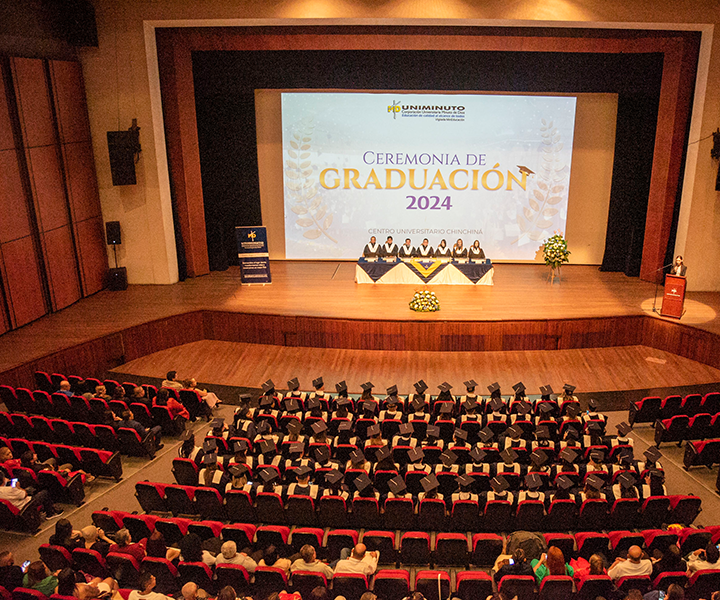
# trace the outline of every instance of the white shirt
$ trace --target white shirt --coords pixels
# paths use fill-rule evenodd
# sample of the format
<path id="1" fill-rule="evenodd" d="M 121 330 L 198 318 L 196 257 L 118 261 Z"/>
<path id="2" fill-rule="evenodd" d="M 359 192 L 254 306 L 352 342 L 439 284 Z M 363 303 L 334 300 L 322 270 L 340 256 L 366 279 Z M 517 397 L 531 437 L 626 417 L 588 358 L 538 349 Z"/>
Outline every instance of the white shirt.
<path id="1" fill-rule="evenodd" d="M 376 572 L 379 556 L 379 552 L 375 553 L 367 552 L 361 561 L 353 557 L 339 561 L 336 566 L 335 571 L 335 575 L 345 573 L 358 573 L 363 574 L 369 577 Z"/>
<path id="2" fill-rule="evenodd" d="M 129 595 L 128 600 L 173 600 L 167 596 L 163 594 L 152 591 L 146 594 L 142 594 L 139 590 L 132 590 Z"/>
<path id="3" fill-rule="evenodd" d="M 290 571 L 293 573 L 297 571 L 306 571 L 320 573 L 328 580 L 332 579 L 334 573 L 331 567 L 325 563 L 316 560 L 311 563 L 307 563 L 301 558 L 293 562 L 290 567 Z"/>
<path id="4" fill-rule="evenodd" d="M 0 489 L 0 499 L 9 501 L 12 505 L 21 510 L 32 501 L 32 497 L 28 495 L 26 491 L 19 487 L 2 486 Z"/>
<path id="5" fill-rule="evenodd" d="M 232 558 L 226 559 L 222 554 L 218 554 L 215 561 L 215 567 L 224 564 L 230 564 L 242 566 L 249 573 L 254 573 L 258 564 L 253 559 L 248 556 L 238 552 Z"/>
<path id="6" fill-rule="evenodd" d="M 636 564 L 629 559 L 618 563 L 614 566 L 608 569 L 608 575 L 615 581 L 623 577 L 630 576 L 650 576 L 653 568 L 652 563 L 649 559 L 642 559 Z"/>

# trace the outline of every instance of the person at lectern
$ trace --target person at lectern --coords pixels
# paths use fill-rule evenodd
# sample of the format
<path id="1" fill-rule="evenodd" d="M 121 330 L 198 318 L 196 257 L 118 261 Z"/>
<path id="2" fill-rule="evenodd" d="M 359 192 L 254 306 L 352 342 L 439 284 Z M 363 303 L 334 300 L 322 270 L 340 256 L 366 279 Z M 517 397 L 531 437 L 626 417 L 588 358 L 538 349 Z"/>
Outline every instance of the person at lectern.
<path id="1" fill-rule="evenodd" d="M 483 260 L 486 258 L 483 250 L 480 246 L 479 240 L 475 240 L 473 244 L 469 249 L 468 253 L 468 257 L 472 260 Z"/>
<path id="2" fill-rule="evenodd" d="M 683 262 L 683 256 L 679 255 L 675 257 L 675 261 L 670 272 L 671 274 L 679 276 L 686 276 L 686 272 L 687 268 Z"/>
<path id="3" fill-rule="evenodd" d="M 452 252 L 450 248 L 448 247 L 445 239 L 442 239 L 440 243 L 435 252 L 435 258 L 451 258 Z"/>
<path id="4" fill-rule="evenodd" d="M 420 258 L 429 259 L 434 258 L 434 252 L 433 248 L 429 244 L 429 240 L 426 238 L 424 238 L 421 245 L 416 249 L 416 257 Z"/>
<path id="5" fill-rule="evenodd" d="M 468 250 L 464 246 L 462 239 L 458 239 L 454 246 L 453 245 L 452 254 L 453 258 L 460 259 L 464 259 L 468 257 Z"/>
<path id="6" fill-rule="evenodd" d="M 363 253 L 363 257 L 368 258 L 377 258 L 380 252 L 380 246 L 377 242 L 375 236 L 372 236 L 368 244 L 364 248 Z"/>
<path id="7" fill-rule="evenodd" d="M 392 236 L 388 236 L 387 240 L 380 250 L 382 250 L 381 255 L 386 258 L 393 257 L 397 257 L 399 251 L 397 246 L 394 242 Z"/>
<path id="8" fill-rule="evenodd" d="M 404 244 L 400 247 L 399 252 L 399 257 L 402 259 L 407 259 L 412 258 L 415 254 L 415 250 L 412 246 L 410 238 L 407 238 Z"/>

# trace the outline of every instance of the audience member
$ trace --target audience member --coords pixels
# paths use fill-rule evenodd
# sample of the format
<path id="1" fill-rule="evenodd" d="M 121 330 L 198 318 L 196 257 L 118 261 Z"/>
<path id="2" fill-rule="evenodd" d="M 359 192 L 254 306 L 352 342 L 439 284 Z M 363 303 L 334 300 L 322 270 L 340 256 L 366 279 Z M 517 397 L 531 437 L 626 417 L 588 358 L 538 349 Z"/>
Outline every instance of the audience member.
<path id="1" fill-rule="evenodd" d="M 62 380 L 60 383 L 58 393 L 66 395 L 68 397 L 75 396 L 71 390 L 71 386 L 70 382 L 66 380 Z"/>
<path id="2" fill-rule="evenodd" d="M 300 548 L 300 552 L 301 558 L 293 562 L 290 567 L 290 572 L 303 571 L 317 572 L 323 574 L 328 582 L 333 576 L 333 569 L 327 564 L 317 560 L 316 551 L 312 545 L 307 544 Z"/>
<path id="3" fill-rule="evenodd" d="M 127 528 L 121 528 L 115 535 L 116 544 L 110 545 L 109 552 L 127 554 L 131 556 L 139 563 L 145 558 L 146 554 L 144 546 L 140 543 L 132 543 L 131 534 Z"/>
<path id="4" fill-rule="evenodd" d="M 158 406 L 166 406 L 170 412 L 172 418 L 181 417 L 188 421 L 190 417 L 189 411 L 169 393 L 168 389 L 162 388 L 158 391 L 153 403 Z"/>
<path id="5" fill-rule="evenodd" d="M 14 554 L 10 551 L 2 551 L 0 554 L 0 586 L 11 592 L 17 587 L 21 587 L 22 585 L 24 575 L 20 566 L 14 564 Z"/>
<path id="6" fill-rule="evenodd" d="M 148 557 L 161 558 L 171 561 L 177 559 L 180 555 L 180 549 L 172 547 L 168 548 L 162 533 L 159 529 L 155 529 L 152 533 L 146 544 L 146 553 Z"/>
<path id="7" fill-rule="evenodd" d="M 663 554 L 658 549 L 652 559 L 653 565 L 653 569 L 651 579 L 654 580 L 660 574 L 668 572 L 684 572 L 688 569 L 686 563 L 681 556 L 679 547 L 675 544 L 671 544 Z"/>
<path id="8" fill-rule="evenodd" d="M 324 586 L 317 586 L 311 591 L 309 596 L 305 600 L 333 600 L 333 596 L 328 588 Z"/>
<path id="9" fill-rule="evenodd" d="M 606 575 L 604 560 L 600 554 L 594 554 L 590 556 L 589 561 L 581 557 L 572 560 L 571 564 L 573 568 L 573 576 L 577 585 L 581 585 L 588 576 L 597 575 Z"/>
<path id="10" fill-rule="evenodd" d="M 280 568 L 288 575 L 291 563 L 289 559 L 280 556 L 277 547 L 274 545 L 270 545 L 265 550 L 262 559 L 258 562 L 258 566 L 264 566 Z"/>
<path id="11" fill-rule="evenodd" d="M 714 543 L 709 542 L 704 549 L 699 549 L 691 553 L 687 558 L 687 574 L 690 578 L 696 571 L 703 570 L 713 569 L 715 570 L 720 569 L 720 552 Z"/>
<path id="12" fill-rule="evenodd" d="M 156 449 L 160 449 L 165 446 L 161 443 L 161 426 L 153 426 L 148 431 L 142 424 L 135 420 L 132 411 L 127 410 L 122 412 L 122 419 L 116 425 L 121 428 L 127 428 L 134 429 L 139 435 L 142 441 L 144 440 L 148 433 L 151 433 L 153 438 Z"/>
<path id="13" fill-rule="evenodd" d="M 118 589 L 117 582 L 111 578 L 104 579 L 99 577 L 93 578 L 89 581 L 83 581 L 82 576 L 70 568 L 65 568 L 60 571 L 57 577 L 58 581 L 57 594 L 64 596 L 74 597 L 80 600 L 88 600 L 102 596 L 108 596 Z"/>
<path id="14" fill-rule="evenodd" d="M 215 565 L 215 557 L 208 551 L 203 549 L 201 539 L 196 533 L 191 533 L 184 536 L 180 542 L 180 562 L 202 562 L 210 566 Z"/>
<path id="15" fill-rule="evenodd" d="M 197 584 L 193 582 L 188 582 L 182 587 L 181 592 L 183 600 L 207 600 L 208 596 L 207 592 L 203 589 L 199 588 Z"/>
<path id="16" fill-rule="evenodd" d="M 685 595 L 684 588 L 680 585 L 673 583 L 669 585 L 669 586 L 664 596 L 664 600 L 685 600 Z M 661 590 L 653 590 L 643 595 L 643 600 L 661 600 Z"/>
<path id="17" fill-rule="evenodd" d="M 222 402 L 216 394 L 208 391 L 199 387 L 195 378 L 191 378 L 186 381 L 185 388 L 197 391 L 200 396 L 207 406 L 211 409 L 215 407 L 218 404 Z"/>
<path id="18" fill-rule="evenodd" d="M 250 574 L 254 573 L 257 567 L 257 563 L 249 556 L 244 552 L 237 553 L 237 549 L 236 542 L 229 540 L 222 543 L 221 552 L 216 558 L 215 565 L 228 564 L 233 564 L 242 566 Z"/>
<path id="19" fill-rule="evenodd" d="M 46 596 L 50 596 L 54 593 L 58 583 L 57 577 L 50 572 L 48 568 L 42 560 L 38 560 L 31 563 L 28 567 L 22 581 L 22 587 L 33 589 L 38 591 Z"/>
<path id="20" fill-rule="evenodd" d="M 501 561 L 498 569 L 493 575 L 496 585 L 505 575 L 511 575 L 534 576 L 534 571 L 530 563 L 528 562 L 523 548 L 517 547 L 514 551 L 512 557 Z"/>
<path id="21" fill-rule="evenodd" d="M 539 586 L 545 576 L 549 575 L 558 576 L 573 576 L 573 567 L 566 563 L 561 549 L 555 546 L 551 546 L 546 553 L 543 554 L 540 559 L 534 559 L 530 562 Z"/>
<path id="22" fill-rule="evenodd" d="M 162 387 L 175 389 L 180 390 L 178 389 L 183 389 L 183 384 L 176 379 L 177 375 L 177 371 L 171 370 L 173 371 L 168 371 L 166 375 L 166 379 L 161 383 Z"/>
<path id="23" fill-rule="evenodd" d="M 379 551 L 367 551 L 365 544 L 359 543 L 350 552 L 350 548 L 344 548 L 341 554 L 341 558 L 337 563 L 334 570 L 334 574 L 345 573 L 360 573 L 369 577 L 374 574 L 377 569 L 379 558 Z"/>
<path id="24" fill-rule="evenodd" d="M 55 533 L 49 537 L 49 543 L 52 545 L 65 547 L 70 552 L 76 548 L 84 547 L 85 543 L 82 532 L 78 530 L 74 530 L 70 521 L 64 518 L 57 521 L 55 528 Z"/>
<path id="25" fill-rule="evenodd" d="M 88 525 L 81 530 L 84 541 L 84 548 L 99 552 L 104 557 L 106 556 L 113 541 L 106 536 L 103 530 L 92 525 Z"/>
<path id="26" fill-rule="evenodd" d="M 634 545 L 629 548 L 627 555 L 627 559 L 621 557 L 617 557 L 614 562 L 608 570 L 608 575 L 615 581 L 623 577 L 630 576 L 650 576 L 652 572 L 652 562 L 648 559 L 643 559 L 642 549 L 638 545 Z"/>
<path id="27" fill-rule="evenodd" d="M 45 512 L 47 517 L 58 516 L 63 515 L 63 510 L 53 505 L 47 490 L 40 490 L 31 495 L 20 486 L 19 482 L 14 486 L 8 485 L 8 480 L 3 470 L 0 470 L 0 499 L 8 501 L 14 506 L 20 510 L 22 510 L 32 502 L 38 505 L 41 511 Z"/>
<path id="28" fill-rule="evenodd" d="M 128 600 L 173 600 L 164 594 L 153 591 L 157 583 L 154 575 L 148 571 L 142 571 L 138 579 L 138 584 L 139 590 L 133 589 L 128 596 Z"/>

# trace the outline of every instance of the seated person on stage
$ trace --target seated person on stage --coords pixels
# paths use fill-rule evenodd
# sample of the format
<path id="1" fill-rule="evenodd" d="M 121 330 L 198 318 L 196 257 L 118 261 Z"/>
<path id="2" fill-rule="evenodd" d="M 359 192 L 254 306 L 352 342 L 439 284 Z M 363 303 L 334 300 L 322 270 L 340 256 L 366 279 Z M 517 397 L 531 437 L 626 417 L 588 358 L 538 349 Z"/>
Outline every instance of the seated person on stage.
<path id="1" fill-rule="evenodd" d="M 483 260 L 486 258 L 483 250 L 480 246 L 479 240 L 475 240 L 473 244 L 468 251 L 468 258 L 472 260 Z"/>
<path id="2" fill-rule="evenodd" d="M 677 255 L 671 269 L 670 274 L 680 276 L 686 276 L 687 267 L 684 265 L 682 255 Z"/>
<path id="3" fill-rule="evenodd" d="M 407 238 L 404 244 L 400 247 L 398 255 L 402 259 L 409 259 L 415 256 L 415 250 L 412 246 L 410 238 Z"/>
<path id="4" fill-rule="evenodd" d="M 380 254 L 380 246 L 377 242 L 375 236 L 372 236 L 368 244 L 364 248 L 363 253 L 363 257 L 368 258 L 377 258 Z"/>
<path id="5" fill-rule="evenodd" d="M 452 250 L 448 247 L 445 239 L 442 239 L 439 245 L 436 249 L 435 254 L 435 258 L 452 258 Z"/>
<path id="6" fill-rule="evenodd" d="M 381 255 L 385 258 L 397 257 L 399 251 L 397 246 L 394 242 L 392 236 L 388 236 L 386 241 L 381 248 Z"/>
<path id="7" fill-rule="evenodd" d="M 429 239 L 425 238 L 420 246 L 416 248 L 415 257 L 428 260 L 433 258 L 435 254 L 433 248 L 429 244 Z"/>
<path id="8" fill-rule="evenodd" d="M 464 259 L 468 258 L 468 250 L 464 247 L 462 239 L 458 239 L 454 246 L 452 250 L 452 254 L 453 258 L 460 259 Z"/>

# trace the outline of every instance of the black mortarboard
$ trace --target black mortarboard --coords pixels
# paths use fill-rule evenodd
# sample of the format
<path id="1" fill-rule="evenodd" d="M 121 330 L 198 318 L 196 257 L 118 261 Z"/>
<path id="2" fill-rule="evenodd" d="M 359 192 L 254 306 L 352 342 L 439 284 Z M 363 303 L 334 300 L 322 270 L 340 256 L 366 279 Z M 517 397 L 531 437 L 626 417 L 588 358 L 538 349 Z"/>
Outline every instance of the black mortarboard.
<path id="1" fill-rule="evenodd" d="M 287 422 L 287 428 L 290 433 L 294 435 L 299 434 L 302 429 L 302 425 L 297 419 L 292 419 Z"/>
<path id="2" fill-rule="evenodd" d="M 557 480 L 557 485 L 560 489 L 567 490 L 573 487 L 574 483 L 570 478 L 562 474 Z"/>
<path id="3" fill-rule="evenodd" d="M 219 429 L 223 427 L 224 425 L 225 419 L 221 417 L 218 417 L 213 419 L 209 425 L 212 429 Z"/>
<path id="4" fill-rule="evenodd" d="M 509 485 L 506 479 L 502 475 L 498 475 L 491 480 L 491 486 L 494 492 L 499 494 L 503 492 L 508 489 Z"/>
<path id="5" fill-rule="evenodd" d="M 243 440 L 238 440 L 233 443 L 233 451 L 237 453 L 238 452 L 243 452 L 247 451 L 248 447 L 247 441 Z"/>
<path id="6" fill-rule="evenodd" d="M 380 434 L 380 427 L 378 424 L 374 424 L 367 428 L 366 432 L 367 438 L 371 438 L 376 436 Z"/>
<path id="7" fill-rule="evenodd" d="M 513 425 L 506 430 L 507 435 L 511 437 L 511 439 L 517 440 L 516 439 L 520 438 L 523 432 L 522 428 L 516 425 Z"/>
<path id="8" fill-rule="evenodd" d="M 393 396 L 398 394 L 398 390 L 397 385 L 393 384 L 393 385 L 387 388 L 386 392 L 388 396 Z"/>
<path id="9" fill-rule="evenodd" d="M 256 425 L 256 429 L 259 434 L 263 435 L 269 433 L 270 433 L 271 429 L 270 425 L 267 420 L 262 420 Z"/>
<path id="10" fill-rule="evenodd" d="M 474 484 L 475 480 L 470 476 L 466 474 L 461 476 L 457 478 L 458 485 L 462 488 L 468 488 L 472 486 Z"/>
<path id="11" fill-rule="evenodd" d="M 524 479 L 526 487 L 531 490 L 538 489 L 543 486 L 543 481 L 541 476 L 536 472 L 528 472 Z"/>
<path id="12" fill-rule="evenodd" d="M 363 402 L 362 406 L 365 411 L 370 412 L 374 412 L 377 406 L 375 402 L 371 400 L 368 399 Z"/>
<path id="13" fill-rule="evenodd" d="M 427 384 L 422 379 L 413 384 L 413 385 L 418 395 L 423 395 L 428 388 Z"/>
<path id="14" fill-rule="evenodd" d="M 328 429 L 327 424 L 323 421 L 316 421 L 312 426 L 312 431 L 315 436 L 319 435 Z"/>
<path id="15" fill-rule="evenodd" d="M 285 400 L 284 404 L 285 406 L 285 410 L 289 412 L 295 412 L 299 410 L 299 405 L 297 399 L 293 398 L 288 398 L 290 399 Z"/>
<path id="16" fill-rule="evenodd" d="M 274 401 L 273 397 L 268 395 L 261 397 L 260 402 L 261 403 L 259 403 L 261 407 L 265 407 L 273 405 Z"/>
<path id="17" fill-rule="evenodd" d="M 478 405 L 475 399 L 471 398 L 464 402 L 462 406 L 466 411 L 470 411 L 475 409 L 479 406 Z"/>
<path id="18" fill-rule="evenodd" d="M 343 421 L 339 424 L 338 428 L 338 432 L 346 432 L 351 431 L 352 427 L 352 425 L 350 421 Z"/>
<path id="19" fill-rule="evenodd" d="M 405 494 L 406 489 L 406 485 L 404 481 L 400 476 L 396 476 L 388 481 L 388 487 L 393 494 L 397 496 Z"/>
<path id="20" fill-rule="evenodd" d="M 397 396 L 395 395 L 394 395 L 387 398 L 386 403 L 389 406 L 395 406 L 399 404 L 399 400 Z"/>
<path id="21" fill-rule="evenodd" d="M 216 454 L 214 453 L 209 453 L 204 455 L 202 460 L 203 464 L 208 465 L 216 464 L 218 459 Z"/>
<path id="22" fill-rule="evenodd" d="M 246 465 L 238 464 L 234 464 L 229 466 L 228 470 L 233 477 L 240 477 L 244 475 L 244 474 L 248 472 L 248 468 Z"/>
<path id="23" fill-rule="evenodd" d="M 375 452 L 375 458 L 378 463 L 391 457 L 392 453 L 388 446 L 384 446 Z"/>
<path id="24" fill-rule="evenodd" d="M 267 484 L 271 483 L 278 478 L 278 473 L 273 469 L 266 468 L 261 470 L 260 475 L 261 479 Z"/>
<path id="25" fill-rule="evenodd" d="M 604 482 L 602 478 L 596 475 L 591 474 L 586 478 L 585 482 L 593 488 L 599 490 L 604 486 Z"/>
<path id="26" fill-rule="evenodd" d="M 530 454 L 530 459 L 533 465 L 540 467 L 548 462 L 548 456 L 542 449 L 537 449 Z"/>
<path id="27" fill-rule="evenodd" d="M 411 405 L 413 409 L 415 412 L 419 412 L 423 410 L 425 405 L 425 403 L 423 399 L 419 399 L 416 398 L 412 401 Z"/>
<path id="28" fill-rule="evenodd" d="M 569 402 L 566 406 L 566 411 L 569 417 L 574 419 L 579 415 L 580 409 L 579 403 L 575 402 Z"/>
<path id="29" fill-rule="evenodd" d="M 468 390 L 470 390 L 474 388 L 479 384 L 472 379 L 469 380 L 462 383 Z"/>
<path id="30" fill-rule="evenodd" d="M 288 388 L 291 391 L 296 391 L 299 387 L 299 381 L 297 377 L 295 377 L 287 382 Z"/>
<path id="31" fill-rule="evenodd" d="M 421 480 L 421 484 L 426 494 L 435 489 L 439 487 L 439 483 L 437 477 L 431 473 L 425 477 Z"/>
<path id="32" fill-rule="evenodd" d="M 572 395 L 576 388 L 577 387 L 570 384 L 565 383 L 563 386 L 564 391 L 569 395 Z"/>
<path id="33" fill-rule="evenodd" d="M 463 429 L 459 428 L 455 428 L 454 433 L 454 437 L 455 437 L 464 441 L 466 441 L 468 437 L 468 432 Z"/>
<path id="34" fill-rule="evenodd" d="M 352 463 L 365 462 L 366 458 L 362 450 L 358 448 L 357 448 L 351 452 L 350 456 L 349 456 Z"/>
<path id="35" fill-rule="evenodd" d="M 516 394 L 519 394 L 525 391 L 526 389 L 525 385 L 520 381 L 512 386 L 513 389 Z"/>
<path id="36" fill-rule="evenodd" d="M 322 445 L 315 447 L 314 452 L 315 457 L 316 461 L 322 464 L 328 461 L 330 457 L 330 452 L 327 446 Z"/>
<path id="37" fill-rule="evenodd" d="M 363 472 L 354 478 L 353 482 L 357 490 L 361 492 L 367 488 L 367 487 L 373 485 L 367 474 Z"/>
<path id="38" fill-rule="evenodd" d="M 186 430 L 182 433 L 181 438 L 182 441 L 187 441 L 194 437 L 194 432 L 190 430 Z"/>
<path id="39" fill-rule="evenodd" d="M 325 473 L 325 481 L 331 484 L 335 484 L 339 482 L 339 481 L 343 479 L 343 475 L 338 469 L 333 469 Z"/>
<path id="40" fill-rule="evenodd" d="M 590 399 L 588 402 L 589 409 L 594 412 L 597 411 L 598 407 L 598 403 L 596 399 Z"/>
<path id="41" fill-rule="evenodd" d="M 351 401 L 346 397 L 341 397 L 337 399 L 337 405 L 338 407 L 347 406 L 351 405 Z"/>
<path id="42" fill-rule="evenodd" d="M 551 438 L 549 427 L 545 425 L 540 425 L 542 426 L 537 427 L 535 433 L 537 440 L 546 440 Z"/>
<path id="43" fill-rule="evenodd" d="M 595 462 L 598 463 L 602 462 L 604 459 L 604 451 L 600 449 L 594 449 L 590 454 L 591 459 Z"/>
<path id="44" fill-rule="evenodd" d="M 450 414 L 452 411 L 454 406 L 452 402 L 441 402 L 440 411 L 441 414 L 446 415 Z"/>
<path id="45" fill-rule="evenodd" d="M 578 455 L 576 451 L 569 447 L 565 447 L 559 454 L 560 459 L 569 463 L 573 463 L 577 458 Z"/>
<path id="46" fill-rule="evenodd" d="M 627 423 L 623 421 L 623 422 L 619 424 L 616 426 L 619 436 L 624 437 L 625 437 L 630 433 L 632 429 Z"/>
<path id="47" fill-rule="evenodd" d="M 301 455 L 304 451 L 306 445 L 302 442 L 292 442 L 289 446 L 288 453 L 291 455 Z"/>
<path id="48" fill-rule="evenodd" d="M 487 454 L 484 450 L 477 448 L 473 448 L 469 454 L 470 458 L 472 459 L 474 463 L 478 464 L 482 463 L 485 458 Z"/>
<path id="49" fill-rule="evenodd" d="M 303 478 L 309 476 L 313 471 L 309 466 L 305 465 L 303 465 L 296 469 L 295 472 L 297 478 Z"/>
<path id="50" fill-rule="evenodd" d="M 566 431 L 565 433 L 565 437 L 566 439 L 570 439 L 579 440 L 579 434 L 577 429 L 573 427 L 569 427 Z"/>
<path id="51" fill-rule="evenodd" d="M 549 402 L 545 401 L 540 403 L 540 411 L 546 415 L 547 415 L 556 408 L 555 407 L 555 406 Z"/>
<path id="52" fill-rule="evenodd" d="M 272 440 L 261 440 L 259 444 L 260 453 L 263 454 L 271 453 L 276 451 L 276 443 Z"/>
<path id="53" fill-rule="evenodd" d="M 268 380 L 261 384 L 263 392 L 266 394 L 270 394 L 274 391 L 275 387 L 275 385 L 271 379 L 268 379 Z"/>
<path id="54" fill-rule="evenodd" d="M 595 421 L 592 421 L 588 423 L 586 427 L 589 432 L 599 433 L 602 431 L 602 427 L 599 423 Z"/>
<path id="55" fill-rule="evenodd" d="M 449 392 L 452 387 L 454 387 L 447 382 L 444 382 L 437 386 L 441 391 L 442 392 Z"/>
<path id="56" fill-rule="evenodd" d="M 345 380 L 342 381 L 337 383 L 336 382 L 335 386 L 337 393 L 341 393 L 347 390 L 347 385 Z"/>
<path id="57" fill-rule="evenodd" d="M 542 396 L 549 396 L 553 394 L 554 393 L 552 387 L 548 384 L 544 386 L 540 386 L 540 391 Z"/>
<path id="58" fill-rule="evenodd" d="M 498 382 L 495 382 L 487 386 L 488 391 L 492 394 L 497 391 L 500 391 L 500 386 Z"/>
<path id="59" fill-rule="evenodd" d="M 490 402 L 490 406 L 494 413 L 495 412 L 501 412 L 504 407 L 505 406 L 503 400 L 499 397 L 494 397 Z"/>
<path id="60" fill-rule="evenodd" d="M 216 452 L 217 448 L 217 443 L 215 439 L 206 439 L 203 443 L 203 449 L 205 453 L 211 453 Z"/>
<path id="61" fill-rule="evenodd" d="M 324 382 L 322 377 L 318 377 L 312 381 L 312 385 L 317 389 L 321 388 L 324 384 Z"/>
<path id="62" fill-rule="evenodd" d="M 440 437 L 440 429 L 438 426 L 434 425 L 428 425 L 426 429 L 426 437 L 436 439 Z"/>
<path id="63" fill-rule="evenodd" d="M 407 454 L 409 461 L 413 463 L 422 461 L 424 458 L 424 451 L 419 446 L 408 451 Z"/>
<path id="64" fill-rule="evenodd" d="M 619 475 L 618 479 L 620 483 L 621 487 L 627 489 L 635 485 L 636 481 L 635 477 L 629 473 L 623 473 Z"/>
<path id="65" fill-rule="evenodd" d="M 370 390 L 374 387 L 372 383 L 372 382 L 369 381 L 364 383 L 360 386 L 364 391 L 368 391 Z"/>
<path id="66" fill-rule="evenodd" d="M 522 415 L 526 415 L 527 414 L 531 411 L 532 407 L 529 402 L 523 400 L 523 401 L 518 402 L 516 406 L 518 414 Z"/>
<path id="67" fill-rule="evenodd" d="M 413 425 L 410 423 L 401 423 L 398 430 L 400 434 L 404 436 L 411 435 L 414 431 Z"/>
<path id="68" fill-rule="evenodd" d="M 661 452 L 655 447 L 651 446 L 644 452 L 644 456 L 651 462 L 655 462 L 659 461 L 662 456 Z"/>
<path id="69" fill-rule="evenodd" d="M 457 454 L 450 450 L 447 450 L 441 454 L 440 459 L 444 466 L 449 467 L 454 464 L 457 460 Z"/>
<path id="70" fill-rule="evenodd" d="M 494 434 L 492 430 L 488 427 L 485 427 L 485 428 L 481 430 L 478 434 L 478 435 L 480 439 L 483 443 L 487 443 L 490 441 L 494 438 Z"/>
<path id="71" fill-rule="evenodd" d="M 504 463 L 509 464 L 514 463 L 518 455 L 516 451 L 511 448 L 507 448 L 501 452 L 500 455 Z"/>
<path id="72" fill-rule="evenodd" d="M 623 463 L 627 463 L 632 461 L 634 457 L 634 453 L 632 447 L 625 447 L 620 450 L 617 457 L 619 462 Z"/>

